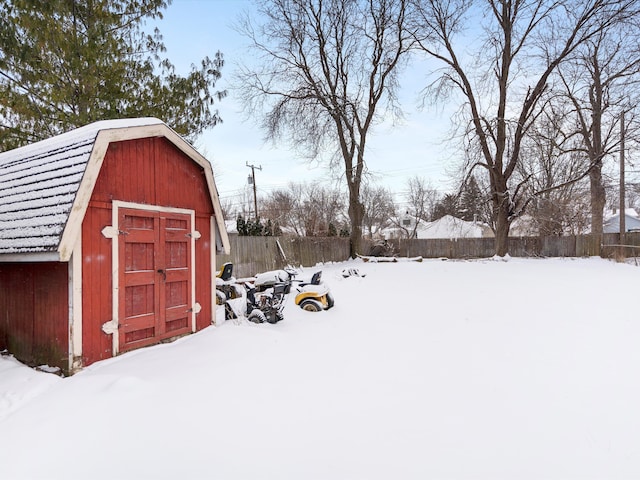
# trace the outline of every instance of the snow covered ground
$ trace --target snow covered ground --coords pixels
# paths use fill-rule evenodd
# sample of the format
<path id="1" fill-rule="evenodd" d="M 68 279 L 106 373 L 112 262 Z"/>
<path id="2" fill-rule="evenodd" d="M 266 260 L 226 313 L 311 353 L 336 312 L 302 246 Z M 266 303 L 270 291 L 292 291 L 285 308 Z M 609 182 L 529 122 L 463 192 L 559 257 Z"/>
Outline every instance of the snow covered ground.
<path id="1" fill-rule="evenodd" d="M 140 350 L 93 365 L 73 377 L 63 379 L 27 368 L 7 356 L 0 359 L 0 479 L 29 479 L 399 479 L 640 479 L 640 356 L 639 267 L 596 259 L 512 259 L 506 261 L 439 261 L 379 263 L 349 262 L 321 267 L 337 303 L 328 312 L 308 313 L 288 304 L 284 321 L 274 325 L 227 322 L 171 343 Z M 367 276 L 342 278 L 339 272 L 354 266 Z"/>

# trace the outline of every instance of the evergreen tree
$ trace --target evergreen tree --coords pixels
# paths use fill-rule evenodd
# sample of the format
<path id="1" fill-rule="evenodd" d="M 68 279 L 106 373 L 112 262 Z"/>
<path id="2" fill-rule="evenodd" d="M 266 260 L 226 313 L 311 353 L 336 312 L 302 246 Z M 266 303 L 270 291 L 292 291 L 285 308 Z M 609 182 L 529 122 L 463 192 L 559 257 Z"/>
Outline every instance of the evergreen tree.
<path id="1" fill-rule="evenodd" d="M 236 222 L 236 226 L 238 233 L 239 236 L 247 236 L 248 234 L 247 225 L 242 215 L 238 215 Z"/>
<path id="2" fill-rule="evenodd" d="M 222 55 L 218 52 L 213 60 L 206 57 L 184 77 L 176 74 L 174 67 L 168 60 L 160 57 L 165 48 L 158 28 L 151 35 L 141 31 L 145 21 L 162 17 L 162 11 L 172 0 L 12 0 L 0 3 L 0 151 L 26 144 L 99 120 L 107 119 L 151 116 L 160 118 L 180 134 L 191 140 L 205 129 L 216 125 L 220 120 L 218 112 L 212 109 L 215 100 L 221 100 L 227 93 L 223 91 L 213 91 L 223 65 Z"/>
<path id="3" fill-rule="evenodd" d="M 453 194 L 447 194 L 435 205 L 433 215 L 433 221 L 437 220 L 447 215 L 458 217 L 460 213 L 459 206 L 459 199 L 457 195 Z"/>
<path id="4" fill-rule="evenodd" d="M 249 220 L 248 225 L 249 235 L 254 236 L 262 236 L 263 234 L 264 229 L 259 219 L 258 219 L 254 221 Z"/>
<path id="5" fill-rule="evenodd" d="M 469 221 L 473 221 L 482 218 L 482 207 L 485 202 L 483 195 L 474 176 L 471 176 L 464 186 L 461 193 L 458 204 L 459 217 L 464 220 Z"/>

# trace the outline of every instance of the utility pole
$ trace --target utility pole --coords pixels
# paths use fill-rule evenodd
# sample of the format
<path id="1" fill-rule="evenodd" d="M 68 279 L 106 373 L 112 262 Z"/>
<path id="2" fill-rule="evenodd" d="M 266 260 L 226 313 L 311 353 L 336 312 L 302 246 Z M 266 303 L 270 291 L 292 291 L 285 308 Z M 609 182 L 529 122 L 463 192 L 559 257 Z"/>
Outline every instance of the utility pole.
<path id="1" fill-rule="evenodd" d="M 248 179 L 249 184 L 253 184 L 254 202 L 254 207 L 255 217 L 256 223 L 259 218 L 258 214 L 257 201 L 257 193 L 255 177 L 255 169 L 262 170 L 261 166 L 250 165 L 246 162 L 247 167 L 251 168 L 251 174 Z"/>
<path id="2" fill-rule="evenodd" d="M 621 131 L 620 146 L 620 197 L 619 201 L 620 213 L 620 243 L 624 244 L 626 230 L 625 205 L 625 194 L 626 196 L 625 187 L 625 112 L 623 111 L 621 115 L 620 126 Z"/>

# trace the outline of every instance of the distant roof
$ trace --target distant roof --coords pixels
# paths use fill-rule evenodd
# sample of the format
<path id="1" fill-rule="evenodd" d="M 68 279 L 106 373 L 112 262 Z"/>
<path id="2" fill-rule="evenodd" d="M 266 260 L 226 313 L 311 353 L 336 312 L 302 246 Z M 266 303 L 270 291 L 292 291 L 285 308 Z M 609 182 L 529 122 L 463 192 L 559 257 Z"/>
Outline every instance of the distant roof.
<path id="1" fill-rule="evenodd" d="M 440 239 L 457 238 L 479 238 L 485 236 L 489 231 L 488 227 L 476 222 L 469 222 L 450 215 L 446 215 L 435 221 L 421 223 L 418 229 L 418 238 Z"/>
<path id="2" fill-rule="evenodd" d="M 115 135 L 106 135 L 105 142 L 116 138 L 115 133 L 124 138 L 129 130 L 137 139 L 145 133 L 132 133 L 152 129 L 155 133 L 170 136 L 172 141 L 202 165 L 209 163 L 160 120 L 156 118 L 137 118 L 100 121 L 45 140 L 0 154 L 0 254 L 40 253 L 57 252 L 63 260 L 71 253 L 63 253 L 61 247 L 62 238 L 88 166 L 93 156 L 103 158 L 106 150 L 96 152 L 96 141 L 100 132 L 112 131 Z M 209 180 L 213 195 L 217 196 L 212 175 Z M 89 179 L 85 182 L 90 195 L 94 184 Z M 214 208 L 219 207 L 215 199 Z M 225 230 L 223 240 L 227 242 Z M 82 202 L 89 202 L 87 197 Z"/>
<path id="3" fill-rule="evenodd" d="M 605 211 L 605 218 L 603 224 L 603 233 L 620 233 L 620 211 L 614 214 Z M 635 209 L 631 208 L 627 208 L 625 211 L 625 228 L 627 232 L 631 230 L 636 230 L 640 228 L 640 220 Z"/>

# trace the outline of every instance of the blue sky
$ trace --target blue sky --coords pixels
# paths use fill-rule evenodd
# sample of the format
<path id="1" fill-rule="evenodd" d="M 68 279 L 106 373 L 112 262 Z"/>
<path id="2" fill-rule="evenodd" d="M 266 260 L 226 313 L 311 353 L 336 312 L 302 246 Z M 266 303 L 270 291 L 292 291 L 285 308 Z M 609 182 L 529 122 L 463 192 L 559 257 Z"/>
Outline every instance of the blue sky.
<path id="1" fill-rule="evenodd" d="M 418 108 L 420 90 L 426 82 L 427 65 L 417 63 L 404 73 L 403 86 L 400 97 L 405 114 L 405 122 L 395 127 L 380 125 L 370 138 L 366 159 L 370 171 L 376 174 L 375 183 L 389 188 L 400 201 L 408 178 L 417 174 L 444 192 L 452 189 L 447 173 L 457 163 L 453 149 L 442 142 L 449 128 L 449 114 L 430 108 L 423 110 Z M 284 146 L 275 147 L 263 141 L 263 134 L 251 120 L 245 120 L 241 107 L 231 89 L 228 97 L 217 105 L 224 122 L 201 136 L 196 146 L 213 164 L 219 191 L 223 201 L 227 198 L 238 203 L 247 187 L 247 177 L 251 171 L 245 164 L 261 165 L 262 170 L 255 173 L 259 196 L 277 188 L 284 188 L 291 181 L 331 179 L 325 165 L 309 165 Z M 186 71 L 191 63 L 196 63 L 206 55 L 212 56 L 220 49 L 226 61 L 221 80 L 217 85 L 220 89 L 230 89 L 229 83 L 238 63 L 246 63 L 250 56 L 244 38 L 235 32 L 232 26 L 241 12 L 251 8 L 250 0 L 175 0 L 164 13 L 164 19 L 158 23 L 167 48 L 166 54 L 179 71 Z"/>

